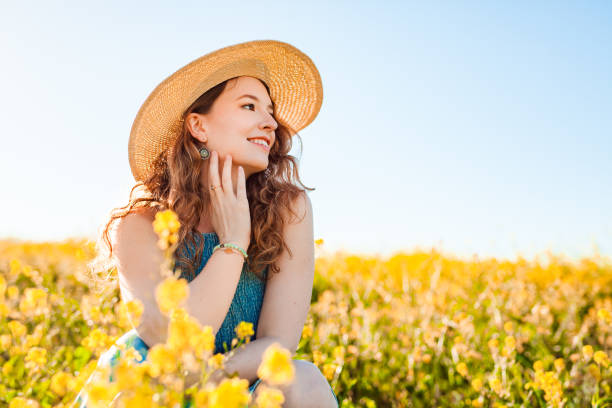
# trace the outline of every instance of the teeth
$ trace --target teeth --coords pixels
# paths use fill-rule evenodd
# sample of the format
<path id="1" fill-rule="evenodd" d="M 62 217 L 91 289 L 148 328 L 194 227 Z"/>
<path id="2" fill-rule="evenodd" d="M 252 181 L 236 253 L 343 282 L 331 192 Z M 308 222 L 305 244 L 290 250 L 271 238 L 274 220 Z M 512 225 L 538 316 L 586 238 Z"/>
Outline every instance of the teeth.
<path id="1" fill-rule="evenodd" d="M 260 144 L 267 147 L 268 145 L 265 141 L 261 140 L 251 140 L 252 143 Z"/>

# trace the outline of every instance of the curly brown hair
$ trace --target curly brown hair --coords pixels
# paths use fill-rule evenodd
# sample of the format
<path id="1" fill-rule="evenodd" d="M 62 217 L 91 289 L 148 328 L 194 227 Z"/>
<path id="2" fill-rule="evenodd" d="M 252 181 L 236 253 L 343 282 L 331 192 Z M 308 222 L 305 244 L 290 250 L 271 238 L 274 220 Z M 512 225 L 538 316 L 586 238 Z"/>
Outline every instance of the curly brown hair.
<path id="1" fill-rule="evenodd" d="M 185 118 L 192 112 L 205 114 L 210 111 L 215 101 L 224 90 L 228 82 L 239 77 L 233 77 L 219 84 L 204 93 L 186 109 L 182 116 L 182 130 L 173 144 L 158 156 L 146 180 L 137 182 L 131 190 L 127 205 L 112 210 L 110 216 L 97 242 L 99 256 L 89 264 L 93 276 L 97 278 L 99 270 L 116 269 L 112 256 L 113 252 L 108 230 L 114 222 L 141 208 L 148 208 L 157 211 L 169 209 L 176 213 L 181 224 L 179 231 L 177 249 L 174 254 L 175 264 L 181 266 L 181 275 L 189 281 L 195 277 L 197 265 L 200 265 L 205 240 L 196 240 L 200 216 L 209 210 L 210 195 L 200 184 L 201 173 L 206 163 L 200 156 L 198 142 L 188 130 Z M 315 189 L 304 186 L 299 177 L 296 158 L 288 153 L 292 147 L 292 137 L 288 128 L 277 120 L 278 126 L 275 132 L 275 141 L 269 153 L 269 164 L 267 170 L 251 175 L 245 184 L 252 222 L 250 243 L 247 252 L 247 266 L 260 280 L 264 280 L 264 269 L 269 266 L 273 273 L 279 273 L 279 267 L 275 264 L 285 248 L 292 255 L 282 236 L 283 227 L 286 223 L 285 214 L 293 213 L 291 205 L 302 192 Z M 183 256 L 187 245 L 196 249 L 194 257 Z M 269 94 L 269 87 L 260 79 Z M 296 179 L 304 189 L 294 184 Z M 106 278 L 113 276 L 113 270 Z"/>

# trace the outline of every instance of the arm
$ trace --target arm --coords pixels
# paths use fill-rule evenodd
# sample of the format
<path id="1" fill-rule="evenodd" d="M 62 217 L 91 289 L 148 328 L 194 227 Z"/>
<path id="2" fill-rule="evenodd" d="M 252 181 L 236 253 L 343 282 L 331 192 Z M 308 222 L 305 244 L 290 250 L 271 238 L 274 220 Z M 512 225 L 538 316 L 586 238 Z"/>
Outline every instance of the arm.
<path id="1" fill-rule="evenodd" d="M 122 300 L 139 299 L 144 307 L 140 325 L 134 329 L 149 347 L 166 341 L 169 319 L 161 313 L 155 299 L 155 289 L 162 280 L 160 269 L 163 259 L 163 253 L 157 246 L 158 238 L 152 226 L 154 218 L 150 213 L 139 212 L 127 216 L 120 220 L 116 229 L 114 253 L 118 262 L 119 280 Z M 187 311 L 203 325 L 210 325 L 216 335 L 230 307 L 240 276 L 244 261 L 241 255 L 235 252 L 216 251 L 209 259 L 200 274 L 190 282 L 190 295 L 186 302 Z"/>
<path id="2" fill-rule="evenodd" d="M 247 379 L 251 383 L 257 379 L 257 370 L 262 360 L 262 356 L 268 346 L 275 342 L 280 343 L 279 339 L 271 337 L 261 337 L 243 345 L 239 348 L 235 349 L 234 354 L 226 360 L 224 370 L 229 374 L 237 372 L 240 378 Z M 185 380 L 185 386 L 189 387 L 198 381 L 201 375 L 200 371 L 195 372 L 189 372 Z M 226 377 L 222 370 L 216 370 L 210 377 L 209 381 L 216 384 Z"/>
<path id="3" fill-rule="evenodd" d="M 225 371 L 229 374 L 237 371 L 240 378 L 248 379 L 250 384 L 256 379 L 263 352 L 274 342 L 278 342 L 294 356 L 298 346 L 310 306 L 314 275 L 314 249 L 312 205 L 308 196 L 304 192 L 292 207 L 300 218 L 297 222 L 287 223 L 284 229 L 284 238 L 293 256 L 284 251 L 279 260 L 280 272 L 267 282 L 261 313 L 259 318 L 256 339 L 240 348 L 226 362 Z M 186 385 L 190 387 L 199 377 L 200 373 L 193 373 L 186 378 Z M 225 377 L 220 370 L 211 375 L 212 382 L 219 382 Z"/>
<path id="4" fill-rule="evenodd" d="M 278 262 L 280 273 L 273 275 L 272 279 L 267 283 L 261 312 L 258 323 L 256 338 L 272 337 L 279 339 L 281 344 L 294 355 L 298 347 L 304 325 L 309 311 L 312 293 L 314 277 L 314 256 L 313 213 L 312 206 L 309 196 L 303 192 L 292 205 L 292 209 L 298 217 L 297 221 L 289 222 L 285 225 L 283 234 L 286 243 L 290 250 L 292 256 L 285 250 L 281 255 Z"/>

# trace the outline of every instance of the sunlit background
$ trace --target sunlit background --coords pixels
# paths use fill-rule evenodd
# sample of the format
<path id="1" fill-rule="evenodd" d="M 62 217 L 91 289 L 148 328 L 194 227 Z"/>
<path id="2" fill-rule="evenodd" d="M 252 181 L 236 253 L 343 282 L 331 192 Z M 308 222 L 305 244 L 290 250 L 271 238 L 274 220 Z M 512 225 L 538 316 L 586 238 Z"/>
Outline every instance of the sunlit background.
<path id="1" fill-rule="evenodd" d="M 612 254 L 612 24 L 612 7 L 609 2 L 391 2 L 226 2 L 184 1 L 177 5 L 166 2 L 3 2 L 0 6 L 0 121 L 2 125 L 1 161 L 0 238 L 58 240 L 70 237 L 94 237 L 111 209 L 125 204 L 134 181 L 128 165 L 127 144 L 131 124 L 141 104 L 158 83 L 188 62 L 218 48 L 255 39 L 272 39 L 288 42 L 311 56 L 323 79 L 324 100 L 320 115 L 300 133 L 303 141 L 300 170 L 303 183 L 317 189 L 310 193 L 315 212 L 315 238 L 324 238 L 326 249 L 385 254 L 407 249 L 435 247 L 458 256 L 530 257 L 548 250 L 574 258 L 595 253 Z M 298 139 L 293 153 L 301 155 Z"/>

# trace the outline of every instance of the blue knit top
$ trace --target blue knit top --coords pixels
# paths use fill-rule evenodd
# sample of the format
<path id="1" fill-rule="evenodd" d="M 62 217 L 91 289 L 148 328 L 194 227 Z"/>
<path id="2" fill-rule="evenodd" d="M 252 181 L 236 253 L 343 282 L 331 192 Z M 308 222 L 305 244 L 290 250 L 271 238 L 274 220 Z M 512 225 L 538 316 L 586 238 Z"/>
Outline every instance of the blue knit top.
<path id="1" fill-rule="evenodd" d="M 235 328 L 241 321 L 250 322 L 253 324 L 253 332 L 257 333 L 257 327 L 265 290 L 265 283 L 249 270 L 245 260 L 241 274 L 232 302 L 224 320 L 215 338 L 215 353 L 224 353 L 231 348 L 231 340 L 236 337 Z M 199 237 L 204 238 L 204 246 L 200 264 L 196 270 L 194 278 L 201 272 L 212 254 L 214 248 L 219 242 L 219 238 L 215 232 L 208 233 L 200 233 L 195 237 L 199 245 Z M 181 255 L 188 256 L 191 260 L 195 255 L 195 248 L 187 247 L 186 249 L 187 253 L 181 251 Z M 183 277 L 189 282 L 189 275 L 181 273 L 181 277 Z M 268 266 L 263 272 L 265 278 L 268 273 Z M 251 337 L 251 341 L 256 338 L 254 333 Z M 227 349 L 223 346 L 225 342 Z"/>
<path id="2" fill-rule="evenodd" d="M 259 279 L 253 272 L 248 269 L 246 261 L 244 262 L 240 278 L 232 302 L 223 322 L 216 335 L 214 353 L 225 353 L 231 349 L 231 341 L 236 335 L 235 328 L 242 321 L 253 323 L 254 334 L 250 337 L 251 341 L 256 339 L 257 327 L 265 290 L 265 282 Z M 196 270 L 193 279 L 201 272 L 212 254 L 214 248 L 219 242 L 219 238 L 215 232 L 196 234 L 196 245 L 200 243 L 200 239 L 204 238 L 203 249 L 200 264 Z M 115 343 L 135 347 L 142 357 L 141 362 L 146 358 L 149 347 L 138 335 L 134 328 L 119 338 Z M 113 370 L 120 354 L 114 345 L 100 359 L 99 365 L 109 365 Z M 187 256 L 191 258 L 195 256 L 195 249 L 186 245 L 186 253 L 180 251 L 180 255 Z M 181 272 L 181 277 L 191 281 L 187 275 Z M 263 272 L 265 278 L 269 270 L 267 266 Z M 111 369 L 111 381 L 113 377 Z"/>
<path id="3" fill-rule="evenodd" d="M 236 335 L 234 329 L 241 321 L 252 322 L 254 333 L 258 332 L 257 327 L 265 290 L 265 281 L 260 280 L 254 273 L 249 270 L 245 261 L 231 305 L 219 330 L 216 335 L 214 353 L 225 353 L 225 344 L 228 351 L 231 347 L 231 341 Z M 135 360 L 140 363 L 146 359 L 149 348 L 133 329 L 119 338 L 115 343 L 134 347 L 139 353 L 141 358 Z M 196 270 L 194 276 L 199 274 L 212 254 L 214 247 L 219 243 L 219 239 L 215 232 L 196 234 L 197 245 L 202 236 L 204 240 L 204 246 L 200 264 Z M 122 352 L 114 345 L 108 350 L 102 354 L 98 361 L 98 367 L 106 366 L 111 368 L 109 381 L 114 381 L 115 367 Z M 87 408 L 89 396 L 84 386 L 75 400 L 76 404 L 75 408 Z M 249 386 L 249 392 L 253 394 L 261 379 L 257 378 Z M 195 249 L 187 247 L 187 256 L 191 257 L 195 255 Z M 338 399 L 330 384 L 330 388 L 338 406 Z M 192 402 L 188 401 L 183 407 L 192 408 Z M 266 278 L 269 270 L 267 266 L 262 273 Z M 95 375 L 92 374 L 87 382 L 91 382 Z M 253 333 L 251 340 L 257 338 Z M 189 281 L 188 276 L 183 276 Z M 183 251 L 180 255 L 186 255 Z"/>

